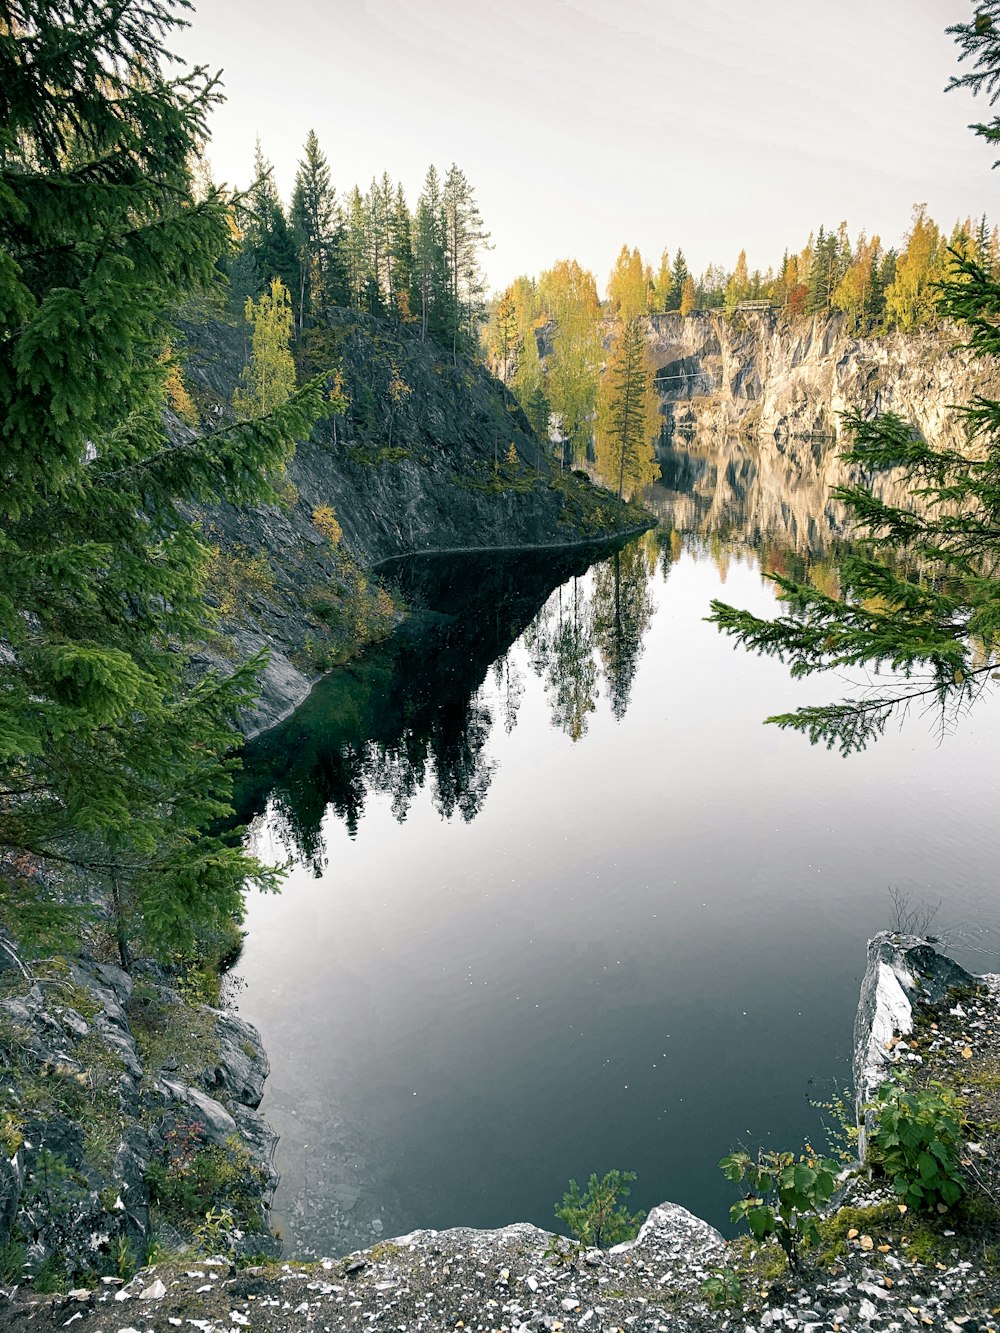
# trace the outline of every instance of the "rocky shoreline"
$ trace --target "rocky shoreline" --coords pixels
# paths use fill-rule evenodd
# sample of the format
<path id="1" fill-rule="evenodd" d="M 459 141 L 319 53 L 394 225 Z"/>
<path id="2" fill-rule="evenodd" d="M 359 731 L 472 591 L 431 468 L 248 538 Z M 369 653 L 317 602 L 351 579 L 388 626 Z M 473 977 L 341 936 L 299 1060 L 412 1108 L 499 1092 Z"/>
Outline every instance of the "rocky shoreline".
<path id="1" fill-rule="evenodd" d="M 855 1069 L 860 1125 L 876 1085 L 906 1068 L 914 1078 L 952 1087 L 963 1097 L 969 1139 L 964 1148 L 969 1190 L 966 1200 L 945 1215 L 908 1215 L 885 1180 L 864 1169 L 847 1170 L 841 1195 L 821 1223 L 821 1243 L 793 1274 L 773 1243 L 728 1242 L 707 1223 L 672 1203 L 651 1210 L 636 1240 L 605 1251 L 579 1249 L 528 1223 L 495 1230 L 416 1231 L 342 1258 L 303 1264 L 244 1257 L 265 1241 L 251 1233 L 212 1256 L 211 1237 L 124 1280 L 116 1275 L 47 1299 L 9 1289 L 0 1322 L 12 1328 L 46 1330 L 68 1326 L 111 1333 L 192 1326 L 205 1333 L 244 1327 L 258 1330 L 355 1329 L 585 1330 L 589 1333 L 783 1329 L 814 1333 L 940 1328 L 952 1333 L 992 1333 L 1000 1320 L 1000 976 L 972 977 L 926 940 L 884 932 L 871 941 L 855 1033 Z M 255 1032 L 233 1016 L 201 1008 L 219 1043 L 198 1072 L 189 1064 L 142 1068 L 140 1047 L 122 1018 L 136 991 L 116 967 L 70 963 L 67 981 L 98 1006 L 89 1019 L 48 992 L 43 979 L 28 983 L 5 939 L 3 981 L 21 980 L 0 1004 L 0 1014 L 33 1032 L 32 1057 L 79 1066 L 84 1025 L 121 1065 L 122 1106 L 142 1107 L 125 1128 L 109 1181 L 120 1168 L 118 1234 L 138 1237 L 149 1221 L 149 1192 L 141 1173 L 181 1114 L 199 1116 L 210 1144 L 241 1142 L 256 1168 L 261 1219 L 273 1187 L 272 1136 L 255 1110 L 267 1068 Z M 44 1143 L 71 1146 L 67 1125 L 33 1125 L 2 1177 L 21 1191 Z M 45 1219 L 11 1197 L 8 1183 L 0 1224 L 37 1225 L 37 1245 L 48 1235 Z M 81 1245 L 101 1196 L 94 1179 L 81 1194 L 75 1233 Z M 707 1294 L 703 1284 L 713 1276 L 726 1278 L 729 1296 Z"/>

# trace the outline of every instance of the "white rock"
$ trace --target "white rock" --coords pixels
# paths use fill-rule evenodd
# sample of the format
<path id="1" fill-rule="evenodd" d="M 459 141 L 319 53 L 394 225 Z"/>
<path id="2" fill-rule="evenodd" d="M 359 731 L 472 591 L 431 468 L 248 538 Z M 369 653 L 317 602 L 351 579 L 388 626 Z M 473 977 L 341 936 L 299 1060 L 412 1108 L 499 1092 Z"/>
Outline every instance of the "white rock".
<path id="1" fill-rule="evenodd" d="M 161 1279 L 157 1278 L 152 1284 L 140 1293 L 140 1298 L 146 1300 L 161 1300 L 166 1294 L 166 1288 Z"/>

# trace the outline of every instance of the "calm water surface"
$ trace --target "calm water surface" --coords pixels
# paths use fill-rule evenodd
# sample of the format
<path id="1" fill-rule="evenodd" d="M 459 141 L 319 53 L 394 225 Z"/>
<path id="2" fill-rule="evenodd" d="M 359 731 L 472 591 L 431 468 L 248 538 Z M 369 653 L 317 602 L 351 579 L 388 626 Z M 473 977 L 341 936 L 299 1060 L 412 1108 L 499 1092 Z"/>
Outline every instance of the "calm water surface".
<path id="1" fill-rule="evenodd" d="M 847 1081 L 852 1026 L 867 937 L 891 920 L 890 891 L 940 906 L 934 929 L 951 933 L 957 958 L 981 971 L 1000 967 L 997 873 L 997 711 L 988 702 L 943 742 L 930 721 L 915 716 L 866 754 L 846 760 L 761 724 L 766 714 L 840 694 L 839 680 L 792 683 L 782 665 L 737 650 L 703 619 L 713 596 L 768 614 L 775 606 L 763 566 L 836 580 L 835 516 L 802 512 L 801 496 L 769 497 L 779 521 L 762 533 L 737 466 L 675 455 L 651 498 L 662 527 L 616 554 L 414 561 L 392 572 L 418 613 L 406 629 L 363 663 L 326 679 L 294 717 L 250 748 L 241 802 L 258 852 L 295 863 L 281 897 L 253 897 L 237 1004 L 261 1030 L 273 1065 L 263 1108 L 280 1134 L 277 1220 L 293 1252 L 336 1253 L 421 1226 L 493 1226 L 526 1219 L 547 1226 L 569 1178 L 617 1167 L 639 1173 L 631 1203 L 681 1202 L 724 1228 L 732 1193 L 716 1162 L 737 1143 L 794 1146 L 822 1132 L 816 1101 Z"/>

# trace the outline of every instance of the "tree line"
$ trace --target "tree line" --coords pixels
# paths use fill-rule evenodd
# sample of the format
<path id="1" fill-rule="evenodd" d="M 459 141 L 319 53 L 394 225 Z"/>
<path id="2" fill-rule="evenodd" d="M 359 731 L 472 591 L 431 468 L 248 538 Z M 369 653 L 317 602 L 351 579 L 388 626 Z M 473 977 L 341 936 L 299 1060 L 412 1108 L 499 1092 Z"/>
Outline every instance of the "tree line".
<path id="1" fill-rule="evenodd" d="M 431 164 L 414 208 L 410 209 L 403 187 L 384 173 L 363 192 L 357 184 L 341 197 L 333 185 L 330 167 L 314 131 L 309 132 L 298 167 L 290 203 L 286 209 L 273 182 L 273 169 L 257 143 L 252 187 L 233 207 L 239 245 L 226 264 L 232 300 L 240 307 L 279 279 L 290 295 L 295 330 L 301 335 L 310 325 L 321 324 L 330 307 L 345 307 L 419 326 L 421 338 L 433 337 L 455 354 L 474 345 L 485 304 L 485 284 L 479 258 L 489 240 L 471 183 L 455 163 L 443 175 Z"/>

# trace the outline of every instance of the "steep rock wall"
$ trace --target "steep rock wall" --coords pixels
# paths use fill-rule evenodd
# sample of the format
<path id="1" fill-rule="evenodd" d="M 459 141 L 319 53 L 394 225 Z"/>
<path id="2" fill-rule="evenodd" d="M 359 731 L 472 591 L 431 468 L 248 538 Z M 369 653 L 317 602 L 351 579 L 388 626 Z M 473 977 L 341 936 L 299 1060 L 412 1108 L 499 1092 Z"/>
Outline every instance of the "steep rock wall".
<path id="1" fill-rule="evenodd" d="M 491 550 L 582 545 L 652 526 L 653 519 L 638 506 L 623 505 L 609 492 L 557 467 L 504 387 L 475 362 L 446 356 L 411 329 L 342 310 L 324 333 L 323 360 L 341 366 L 348 405 L 342 416 L 319 423 L 309 440 L 297 442 L 280 504 L 247 510 L 220 503 L 199 513 L 206 538 L 220 549 L 218 601 L 225 635 L 201 652 L 201 665 L 225 668 L 266 650 L 269 657 L 256 707 L 243 718 L 243 730 L 252 736 L 294 710 L 330 661 L 331 626 L 336 620 L 350 640 L 350 593 L 356 594 L 372 568 L 393 557 L 441 550 Z M 229 420 L 233 393 L 248 354 L 246 325 L 217 318 L 187 324 L 184 374 L 205 428 Z M 312 519 L 320 507 L 333 511 L 344 536 L 336 551 Z M 169 423 L 173 439 L 190 438 L 192 430 L 176 417 Z"/>
<path id="2" fill-rule="evenodd" d="M 880 410 L 894 410 L 915 424 L 928 439 L 940 443 L 960 443 L 964 436 L 962 424 L 952 409 L 980 392 L 1000 394 L 1000 369 L 955 347 L 961 333 L 952 326 L 866 338 L 850 335 L 844 316 L 819 317 L 791 324 L 776 310 L 723 316 L 719 311 L 683 317 L 677 314 L 651 315 L 647 337 L 657 371 L 657 385 L 669 428 L 721 432 L 737 428 L 746 434 L 779 440 L 838 435 L 840 413 L 853 408 L 868 414 Z"/>

